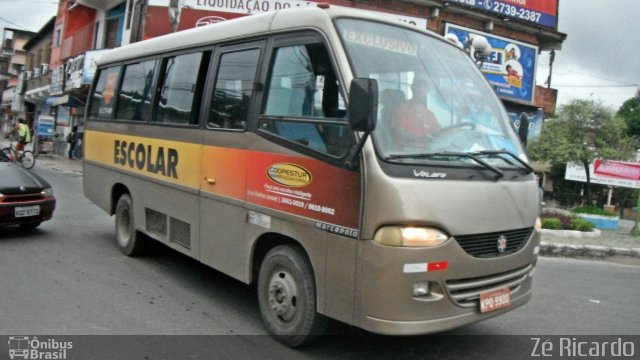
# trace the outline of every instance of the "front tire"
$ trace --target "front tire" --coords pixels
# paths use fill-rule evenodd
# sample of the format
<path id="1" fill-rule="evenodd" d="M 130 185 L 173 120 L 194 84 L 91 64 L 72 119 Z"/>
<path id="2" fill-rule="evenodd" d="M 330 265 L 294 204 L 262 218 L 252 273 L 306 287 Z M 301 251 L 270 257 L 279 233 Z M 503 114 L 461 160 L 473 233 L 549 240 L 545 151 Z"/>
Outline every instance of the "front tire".
<path id="1" fill-rule="evenodd" d="M 20 162 L 22 166 L 26 169 L 30 169 L 34 167 L 35 163 L 35 158 L 32 152 L 27 150 L 28 151 L 24 151 L 20 158 Z"/>
<path id="2" fill-rule="evenodd" d="M 327 319 L 316 312 L 316 291 L 312 267 L 303 252 L 300 248 L 287 245 L 283 245 L 274 248 L 267 253 L 261 265 L 258 280 L 257 294 L 263 322 L 269 333 L 282 343 L 291 347 L 298 347 L 311 343 L 324 333 L 327 325 Z"/>
<path id="3" fill-rule="evenodd" d="M 135 223 L 134 210 L 132 200 L 129 194 L 123 194 L 118 200 L 116 207 L 115 220 L 115 229 L 117 241 L 120 249 L 126 256 L 137 256 L 145 253 L 149 246 L 147 238 L 136 230 Z"/>

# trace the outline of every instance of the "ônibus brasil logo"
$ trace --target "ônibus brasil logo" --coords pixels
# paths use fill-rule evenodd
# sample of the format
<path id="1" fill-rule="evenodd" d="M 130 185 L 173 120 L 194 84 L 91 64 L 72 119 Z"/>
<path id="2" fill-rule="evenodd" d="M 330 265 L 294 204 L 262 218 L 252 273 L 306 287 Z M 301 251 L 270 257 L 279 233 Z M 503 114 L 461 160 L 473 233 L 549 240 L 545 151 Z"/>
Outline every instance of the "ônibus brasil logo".
<path id="1" fill-rule="evenodd" d="M 55 359 L 62 360 L 67 359 L 68 350 L 72 349 L 73 345 L 71 341 L 59 341 L 52 339 L 41 340 L 34 336 L 10 336 L 8 341 L 9 349 L 9 356 L 11 360 L 18 359 L 36 360 L 47 359 Z"/>

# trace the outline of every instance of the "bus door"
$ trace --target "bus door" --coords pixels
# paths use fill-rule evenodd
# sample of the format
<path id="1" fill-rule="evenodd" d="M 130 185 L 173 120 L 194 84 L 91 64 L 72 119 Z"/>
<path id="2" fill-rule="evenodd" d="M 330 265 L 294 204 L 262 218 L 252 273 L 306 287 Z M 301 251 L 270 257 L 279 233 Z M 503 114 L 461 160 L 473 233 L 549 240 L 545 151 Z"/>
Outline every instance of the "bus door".
<path id="1" fill-rule="evenodd" d="M 347 169 L 344 165 L 345 156 L 354 143 L 354 135 L 348 125 L 344 95 L 339 77 L 330 55 L 329 47 L 317 33 L 282 36 L 274 40 L 266 74 L 264 96 L 256 132 L 269 143 L 269 148 L 256 153 L 250 159 L 250 175 L 247 179 L 247 203 L 279 211 L 283 220 L 278 230 L 303 245 L 316 272 L 318 290 L 334 295 L 320 301 L 324 313 L 348 321 L 352 313 L 353 286 L 355 279 L 356 240 L 359 236 L 360 192 L 361 173 L 357 170 Z"/>
<path id="2" fill-rule="evenodd" d="M 245 280 L 245 268 L 246 250 L 243 244 L 247 218 L 245 206 L 246 187 L 245 182 L 250 151 L 250 135 L 246 132 L 249 114 L 254 102 L 256 87 L 256 77 L 265 41 L 220 47 L 216 53 L 210 73 L 208 90 L 205 96 L 205 125 L 202 153 L 202 170 L 200 206 L 201 261 L 240 280 Z"/>

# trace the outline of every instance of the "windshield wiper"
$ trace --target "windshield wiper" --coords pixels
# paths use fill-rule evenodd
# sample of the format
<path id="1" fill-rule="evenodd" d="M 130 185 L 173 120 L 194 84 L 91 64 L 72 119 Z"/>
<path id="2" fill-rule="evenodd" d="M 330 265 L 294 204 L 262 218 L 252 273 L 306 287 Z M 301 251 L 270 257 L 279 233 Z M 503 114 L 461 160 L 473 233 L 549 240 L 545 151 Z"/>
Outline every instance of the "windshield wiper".
<path id="1" fill-rule="evenodd" d="M 386 160 L 403 159 L 413 159 L 441 157 L 450 157 L 465 158 L 469 158 L 479 164 L 486 169 L 492 172 L 496 175 L 496 179 L 504 177 L 504 173 L 499 169 L 491 165 L 480 159 L 476 155 L 477 153 L 444 152 L 443 152 L 437 152 L 433 153 L 404 154 L 392 154 L 386 157 Z"/>
<path id="2" fill-rule="evenodd" d="M 531 173 L 535 171 L 534 170 L 531 166 L 514 154 L 506 150 L 487 150 L 483 151 L 479 151 L 471 153 L 475 155 L 508 155 L 514 159 L 521 165 L 526 169 L 527 173 Z M 508 162 L 508 160 L 504 159 L 502 160 L 504 160 Z"/>

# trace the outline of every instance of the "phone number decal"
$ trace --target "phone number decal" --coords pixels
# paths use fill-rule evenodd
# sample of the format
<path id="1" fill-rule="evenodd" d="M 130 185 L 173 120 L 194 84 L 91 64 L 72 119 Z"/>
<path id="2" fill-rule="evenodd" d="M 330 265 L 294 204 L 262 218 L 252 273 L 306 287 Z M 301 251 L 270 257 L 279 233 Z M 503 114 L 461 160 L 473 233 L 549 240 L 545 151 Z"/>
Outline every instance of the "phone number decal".
<path id="1" fill-rule="evenodd" d="M 517 19 L 534 23 L 539 25 L 556 28 L 557 23 L 557 17 L 553 15 L 516 5 L 510 4 L 505 2 L 492 0 L 452 0 L 456 3 L 476 8 Z M 526 4 L 526 1 L 514 1 L 517 3 Z"/>

